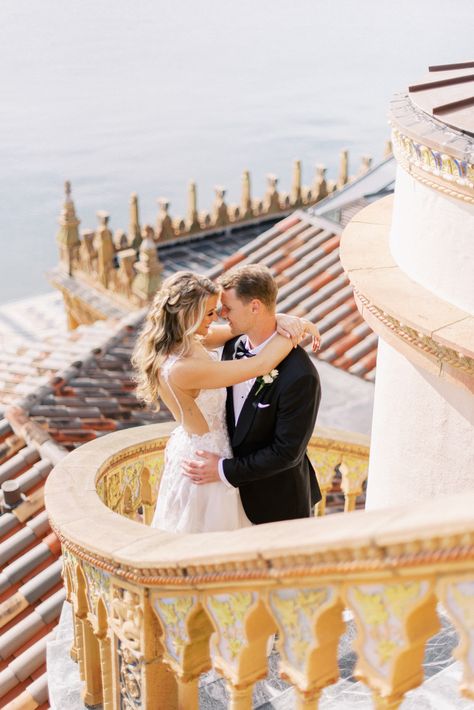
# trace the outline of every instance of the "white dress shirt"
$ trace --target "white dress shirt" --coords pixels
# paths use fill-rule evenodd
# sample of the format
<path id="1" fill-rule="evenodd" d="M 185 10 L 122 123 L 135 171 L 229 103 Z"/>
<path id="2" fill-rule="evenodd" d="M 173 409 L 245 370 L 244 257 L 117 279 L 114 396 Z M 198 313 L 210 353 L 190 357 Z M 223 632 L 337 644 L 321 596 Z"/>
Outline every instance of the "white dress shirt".
<path id="1" fill-rule="evenodd" d="M 233 385 L 232 390 L 235 426 L 236 426 L 244 404 L 255 382 L 256 378 L 252 378 L 243 382 Z M 250 347 L 250 342 L 247 335 L 245 337 L 244 344 L 251 354 L 256 355 L 276 336 L 276 330 L 272 335 L 259 345 L 254 347 Z M 228 487 L 233 487 L 226 479 L 223 469 L 223 458 L 221 458 L 218 463 L 218 472 L 221 479 Z"/>

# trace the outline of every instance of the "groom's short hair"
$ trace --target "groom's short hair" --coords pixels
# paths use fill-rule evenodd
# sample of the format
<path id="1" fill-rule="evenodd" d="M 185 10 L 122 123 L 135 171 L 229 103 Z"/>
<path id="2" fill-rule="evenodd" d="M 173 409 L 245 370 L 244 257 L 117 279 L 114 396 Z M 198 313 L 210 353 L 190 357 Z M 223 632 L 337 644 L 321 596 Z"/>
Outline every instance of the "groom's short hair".
<path id="1" fill-rule="evenodd" d="M 250 264 L 232 268 L 218 278 L 218 284 L 225 290 L 234 289 L 238 298 L 244 302 L 248 302 L 254 299 L 260 300 L 269 310 L 275 309 L 278 289 L 277 285 L 269 269 L 263 265 L 255 264 Z"/>

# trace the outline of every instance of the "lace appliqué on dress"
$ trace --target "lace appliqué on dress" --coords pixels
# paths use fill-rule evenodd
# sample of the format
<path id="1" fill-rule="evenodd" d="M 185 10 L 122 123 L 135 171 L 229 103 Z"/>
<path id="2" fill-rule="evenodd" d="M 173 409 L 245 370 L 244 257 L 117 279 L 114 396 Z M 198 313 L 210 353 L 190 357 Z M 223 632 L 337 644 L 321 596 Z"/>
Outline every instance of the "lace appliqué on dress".
<path id="1" fill-rule="evenodd" d="M 201 435 L 187 433 L 181 425 L 174 430 L 166 446 L 164 467 L 152 526 L 172 532 L 200 532 L 237 529 L 251 524 L 246 516 L 242 506 L 238 489 L 228 486 L 221 481 L 203 485 L 196 485 L 182 473 L 182 460 L 196 458 L 195 453 L 198 449 L 215 453 L 224 458 L 232 457 L 232 452 L 226 426 L 225 414 L 226 388 L 213 389 L 201 390 L 195 401 L 209 428 L 209 432 Z M 181 411 L 181 406 L 169 382 L 169 372 L 179 356 L 169 356 L 162 367 L 161 372 Z"/>

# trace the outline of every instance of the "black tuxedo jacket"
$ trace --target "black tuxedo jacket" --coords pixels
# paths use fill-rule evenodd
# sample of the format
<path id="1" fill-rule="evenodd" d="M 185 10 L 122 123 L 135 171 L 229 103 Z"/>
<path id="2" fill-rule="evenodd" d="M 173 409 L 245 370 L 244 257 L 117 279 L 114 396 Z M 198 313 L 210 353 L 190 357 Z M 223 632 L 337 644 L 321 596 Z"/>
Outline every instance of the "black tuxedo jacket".
<path id="1" fill-rule="evenodd" d="M 256 380 L 244 404 L 236 426 L 234 416 L 232 387 L 227 388 L 226 417 L 234 457 L 223 461 L 223 470 L 226 478 L 234 487 L 239 487 L 242 503 L 248 518 L 255 524 L 310 516 L 315 503 L 322 499 L 315 473 L 305 451 L 313 431 L 320 400 L 320 383 L 318 374 L 308 354 L 298 346 L 277 366 L 278 374 L 273 383 L 266 385 L 256 394 L 259 384 Z M 225 344 L 222 359 L 232 359 L 238 342 L 242 335 Z"/>

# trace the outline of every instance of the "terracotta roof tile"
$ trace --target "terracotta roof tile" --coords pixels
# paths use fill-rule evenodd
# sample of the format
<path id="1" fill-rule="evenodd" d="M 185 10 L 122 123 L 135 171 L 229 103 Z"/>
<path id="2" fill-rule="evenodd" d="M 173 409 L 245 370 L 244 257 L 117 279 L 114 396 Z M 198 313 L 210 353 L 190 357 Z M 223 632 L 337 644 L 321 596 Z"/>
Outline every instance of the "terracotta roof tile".
<path id="1" fill-rule="evenodd" d="M 47 674 L 45 672 L 26 686 L 22 693 L 14 698 L 7 704 L 3 706 L 5 710 L 43 710 L 49 707 L 48 700 Z"/>
<path id="2" fill-rule="evenodd" d="M 37 390 L 39 385 L 48 385 L 52 377 L 65 368 L 69 368 L 74 362 L 89 356 L 93 348 L 100 348 L 104 341 L 109 338 L 116 328 L 116 324 L 100 321 L 89 326 L 81 326 L 73 332 L 66 331 L 64 327 L 56 332 L 49 332 L 42 342 L 31 346 L 27 341 L 17 338 L 2 344 L 0 359 L 0 412 L 9 404 L 13 403 Z M 3 435 L 0 427 L 0 442 Z"/>
<path id="3" fill-rule="evenodd" d="M 260 263 L 269 267 L 277 280 L 279 287 L 278 310 L 310 319 L 317 324 L 323 336 L 319 358 L 361 377 L 366 377 L 374 366 L 378 340 L 358 314 L 350 285 L 339 260 L 340 227 L 312 214 L 300 210 L 246 245 L 231 261 L 223 260 L 219 267 L 213 268 L 210 274 L 215 277 L 235 264 Z M 327 331 L 328 343 L 324 342 Z"/>
<path id="4" fill-rule="evenodd" d="M 46 511 L 43 511 L 26 523 L 25 526 L 12 535 L 0 542 L 0 565 L 3 566 L 27 548 L 34 544 L 50 529 L 48 517 Z"/>
<path id="5" fill-rule="evenodd" d="M 319 358 L 327 362 L 334 362 L 351 347 L 363 339 L 372 332 L 365 322 L 362 322 L 350 330 L 346 335 L 342 335 L 342 337 L 334 338 L 335 342 L 331 347 L 328 347 L 326 335 L 324 339 L 326 346 L 319 355 Z M 337 331 L 337 325 L 336 328 L 332 329 L 334 336 Z"/>
<path id="6" fill-rule="evenodd" d="M 39 460 L 40 456 L 35 448 L 31 446 L 28 446 L 23 448 L 6 462 L 0 465 L 0 484 L 13 477 L 33 463 Z"/>
<path id="7" fill-rule="evenodd" d="M 0 658 L 8 661 L 18 649 L 22 647 L 40 631 L 53 621 L 58 618 L 65 598 L 65 590 L 61 588 L 48 598 L 36 606 L 32 612 L 14 625 L 0 637 Z"/>
<path id="8" fill-rule="evenodd" d="M 29 647 L 22 653 L 15 657 L 9 664 L 0 674 L 0 698 L 4 696 L 19 683 L 28 680 L 34 672 L 43 668 L 46 651 L 46 642 L 54 636 L 49 632 Z"/>

